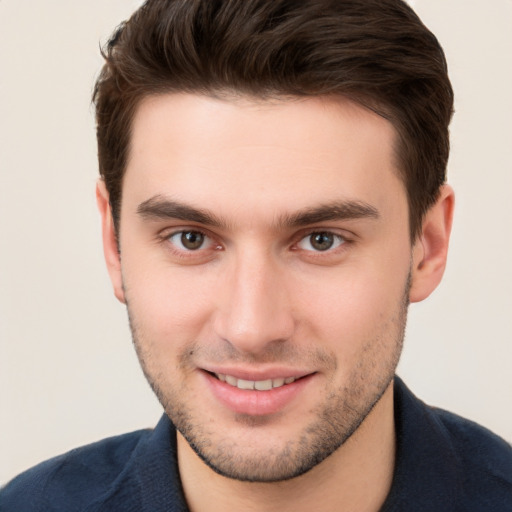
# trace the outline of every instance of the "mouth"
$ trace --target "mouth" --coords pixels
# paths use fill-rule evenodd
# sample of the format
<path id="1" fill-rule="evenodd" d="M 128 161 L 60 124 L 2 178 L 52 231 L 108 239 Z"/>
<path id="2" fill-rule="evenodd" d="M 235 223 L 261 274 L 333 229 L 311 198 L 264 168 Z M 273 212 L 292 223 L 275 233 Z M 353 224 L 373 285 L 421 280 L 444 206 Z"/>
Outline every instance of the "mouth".
<path id="1" fill-rule="evenodd" d="M 299 379 L 301 377 L 287 377 L 262 380 L 252 380 L 240 379 L 231 375 L 216 373 L 212 374 L 219 380 L 233 387 L 243 390 L 249 390 L 268 391 L 275 388 L 279 388 L 292 383 Z"/>
<path id="2" fill-rule="evenodd" d="M 315 378 L 316 372 L 306 374 L 302 373 L 292 376 L 289 370 L 284 371 L 281 377 L 276 370 L 273 375 L 257 375 L 238 370 L 238 376 L 228 373 L 210 370 L 203 370 L 203 374 L 206 378 L 205 382 L 212 393 L 223 406 L 235 413 L 253 416 L 260 416 L 269 415 L 284 411 L 288 407 L 295 403 L 297 398 L 309 385 Z"/>

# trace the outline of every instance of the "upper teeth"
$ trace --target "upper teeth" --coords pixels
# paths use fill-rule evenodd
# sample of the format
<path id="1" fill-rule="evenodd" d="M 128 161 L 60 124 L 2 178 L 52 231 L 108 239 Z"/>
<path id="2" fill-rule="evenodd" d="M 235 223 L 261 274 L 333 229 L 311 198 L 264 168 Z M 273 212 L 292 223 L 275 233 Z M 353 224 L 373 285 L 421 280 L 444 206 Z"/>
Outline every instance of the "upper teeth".
<path id="1" fill-rule="evenodd" d="M 264 391 L 283 386 L 285 384 L 289 384 L 295 381 L 295 377 L 282 378 L 270 379 L 258 381 L 239 379 L 230 375 L 215 373 L 218 379 L 232 386 L 237 387 L 240 389 L 249 390 L 257 390 Z"/>

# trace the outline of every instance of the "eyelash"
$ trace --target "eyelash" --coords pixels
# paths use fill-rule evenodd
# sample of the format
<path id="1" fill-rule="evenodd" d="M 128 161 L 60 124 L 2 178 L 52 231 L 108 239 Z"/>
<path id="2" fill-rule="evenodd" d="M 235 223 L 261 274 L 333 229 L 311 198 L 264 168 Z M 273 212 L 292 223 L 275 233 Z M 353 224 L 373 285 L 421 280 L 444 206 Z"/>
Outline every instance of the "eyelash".
<path id="1" fill-rule="evenodd" d="M 314 254 L 329 254 L 337 251 L 341 247 L 349 242 L 348 238 L 346 236 L 327 230 L 321 230 L 315 229 L 305 233 L 301 234 L 301 238 L 293 246 L 298 246 L 304 241 L 308 240 L 311 245 L 311 239 L 313 235 L 319 235 L 328 236 L 332 237 L 333 241 L 333 245 L 337 243 L 339 244 L 334 247 L 329 247 L 324 250 L 312 250 L 304 249 L 305 251 L 310 252 Z"/>
<path id="2" fill-rule="evenodd" d="M 346 250 L 353 240 L 344 234 L 342 235 L 331 230 L 315 228 L 301 233 L 295 237 L 295 241 L 291 246 L 291 250 L 307 253 L 309 258 L 316 258 L 337 255 Z M 194 233 L 199 235 L 210 241 L 210 245 L 213 246 L 213 251 L 217 251 L 222 250 L 222 245 L 216 242 L 213 236 L 204 230 L 198 228 L 190 229 L 185 229 L 181 228 L 170 232 L 165 232 L 158 236 L 160 241 L 167 244 L 167 246 L 172 252 L 176 256 L 182 259 L 205 257 L 204 251 L 208 249 L 201 246 L 196 249 L 177 248 L 171 240 L 174 236 Z M 314 235 L 329 235 L 333 237 L 334 243 L 339 242 L 334 248 L 329 247 L 325 250 L 316 250 L 300 249 L 299 244 Z"/>
<path id="3" fill-rule="evenodd" d="M 197 258 L 200 254 L 203 259 L 205 255 L 204 252 L 205 250 L 202 245 L 195 250 L 191 249 L 177 247 L 176 243 L 172 243 L 171 239 L 176 236 L 194 233 L 204 237 L 204 239 L 209 241 L 214 250 L 221 250 L 222 248 L 221 244 L 216 243 L 213 237 L 203 230 L 194 228 L 195 229 L 180 229 L 169 232 L 165 232 L 159 235 L 159 240 L 166 245 L 173 254 L 175 256 L 182 259 L 193 258 Z"/>

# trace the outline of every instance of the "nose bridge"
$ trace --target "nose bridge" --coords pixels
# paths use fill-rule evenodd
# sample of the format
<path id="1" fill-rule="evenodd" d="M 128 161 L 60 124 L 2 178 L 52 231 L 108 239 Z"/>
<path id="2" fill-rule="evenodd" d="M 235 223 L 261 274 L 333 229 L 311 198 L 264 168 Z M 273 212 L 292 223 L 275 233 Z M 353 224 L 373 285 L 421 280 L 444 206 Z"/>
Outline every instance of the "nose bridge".
<path id="1" fill-rule="evenodd" d="M 276 259 L 271 253 L 253 245 L 237 251 L 231 263 L 225 299 L 219 308 L 216 327 L 218 335 L 227 341 L 241 352 L 254 353 L 262 352 L 269 344 L 285 340 L 291 336 L 293 329 L 294 321 L 285 284 L 285 277 Z"/>

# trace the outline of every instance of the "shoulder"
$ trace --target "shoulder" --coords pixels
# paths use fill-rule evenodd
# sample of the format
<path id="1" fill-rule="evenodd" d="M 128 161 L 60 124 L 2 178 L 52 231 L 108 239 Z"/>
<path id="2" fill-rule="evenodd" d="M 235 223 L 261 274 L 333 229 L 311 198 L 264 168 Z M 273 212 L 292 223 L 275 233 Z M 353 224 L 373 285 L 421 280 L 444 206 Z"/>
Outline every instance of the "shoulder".
<path id="1" fill-rule="evenodd" d="M 107 491 L 127 465 L 137 446 L 151 433 L 148 429 L 110 438 L 76 449 L 42 463 L 23 473 L 11 481 L 0 493 L 0 509 L 4 512 L 68 511 L 81 510 L 80 505 L 88 502 Z"/>
<path id="2" fill-rule="evenodd" d="M 395 382 L 395 423 L 397 435 L 397 455 L 393 485 L 384 510 L 389 511 L 410 510 L 410 504 L 414 503 L 415 512 L 447 510 L 458 512 L 512 512 L 512 448 L 507 442 L 484 427 L 450 412 L 427 405 L 413 394 L 397 376 Z"/>
<path id="3" fill-rule="evenodd" d="M 461 484 L 466 495 L 474 502 L 479 503 L 483 506 L 489 506 L 495 503 L 502 503 L 506 508 L 494 510 L 512 510 L 512 446 L 504 440 L 489 430 L 471 421 L 444 410 L 432 408 L 432 412 L 441 424 L 449 437 L 458 461 L 461 477 Z"/>

